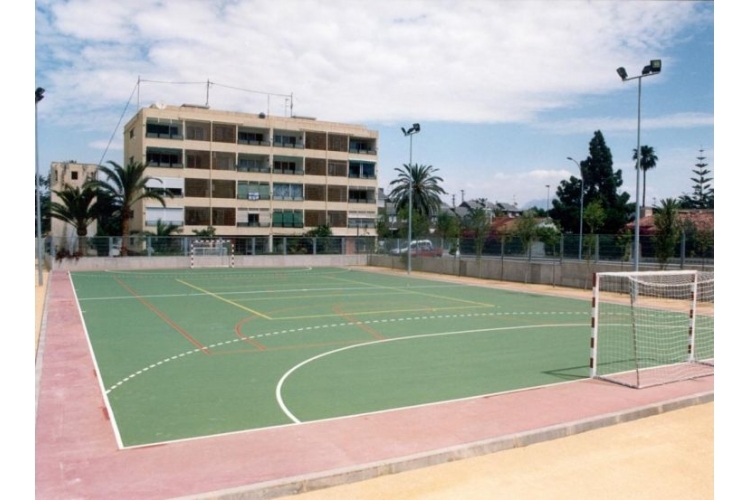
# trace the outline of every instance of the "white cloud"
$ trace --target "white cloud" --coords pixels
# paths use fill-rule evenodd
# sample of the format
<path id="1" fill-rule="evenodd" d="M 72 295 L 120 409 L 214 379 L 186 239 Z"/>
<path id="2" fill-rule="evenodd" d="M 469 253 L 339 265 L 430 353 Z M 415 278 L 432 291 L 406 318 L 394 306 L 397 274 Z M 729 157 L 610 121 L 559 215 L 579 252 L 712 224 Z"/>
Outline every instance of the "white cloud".
<path id="1" fill-rule="evenodd" d="M 152 80 L 197 83 L 157 89 L 142 88 L 143 97 L 174 103 L 203 101 L 205 92 L 198 83 L 211 80 L 231 87 L 283 94 L 295 93 L 299 113 L 337 121 L 384 121 L 419 115 L 424 120 L 475 122 L 531 121 L 538 113 L 568 105 L 575 96 L 605 91 L 617 83 L 608 70 L 595 71 L 590 68 L 610 68 L 612 59 L 635 66 L 646 49 L 660 50 L 672 33 L 683 27 L 697 9 L 688 2 L 580 2 L 467 0 L 463 2 L 397 1 L 375 2 L 361 0 L 317 2 L 287 0 L 282 2 L 149 1 L 74 0 L 50 3 L 50 27 L 43 23 L 42 40 L 54 40 L 58 59 L 64 67 L 50 68 L 48 78 L 54 79 L 54 93 L 68 96 L 66 107 L 79 106 L 83 95 L 97 107 L 123 104 L 139 76 Z M 233 109 L 244 108 L 246 93 L 215 89 L 214 97 Z"/>

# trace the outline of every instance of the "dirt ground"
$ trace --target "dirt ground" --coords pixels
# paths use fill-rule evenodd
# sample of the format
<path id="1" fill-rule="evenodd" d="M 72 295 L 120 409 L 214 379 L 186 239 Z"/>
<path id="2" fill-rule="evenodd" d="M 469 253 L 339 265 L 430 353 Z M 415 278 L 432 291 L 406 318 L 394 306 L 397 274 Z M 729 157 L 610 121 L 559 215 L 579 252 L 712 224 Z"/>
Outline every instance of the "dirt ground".
<path id="1" fill-rule="evenodd" d="M 615 500 L 680 498 L 684 500 L 703 500 L 714 498 L 714 403 L 706 403 L 542 443 L 401 473 L 382 476 L 374 479 L 286 497 L 301 500 L 349 499 L 354 500 L 398 499 L 403 500 L 505 499 L 600 499 Z M 36 286 L 36 341 L 42 324 L 47 278 L 46 272 L 43 286 Z M 586 292 L 570 291 L 574 295 L 583 296 Z M 538 287 L 538 292 L 553 291 Z M 35 273 L 35 286 L 39 276 Z"/>

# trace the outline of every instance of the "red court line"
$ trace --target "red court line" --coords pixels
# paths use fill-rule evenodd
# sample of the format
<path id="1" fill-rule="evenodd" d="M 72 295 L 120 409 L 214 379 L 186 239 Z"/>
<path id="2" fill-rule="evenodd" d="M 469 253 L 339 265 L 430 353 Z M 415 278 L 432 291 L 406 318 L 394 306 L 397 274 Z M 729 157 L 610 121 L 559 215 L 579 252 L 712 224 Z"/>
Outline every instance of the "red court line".
<path id="1" fill-rule="evenodd" d="M 211 354 L 211 351 L 204 345 L 198 341 L 182 328 L 154 306 L 142 297 L 133 289 L 123 282 L 117 277 L 115 275 L 114 279 L 146 307 L 153 312 L 173 328 L 190 342 L 201 350 L 205 354 Z"/>
<path id="2" fill-rule="evenodd" d="M 337 305 L 333 307 L 334 312 L 354 325 L 364 331 L 377 340 L 383 340 L 386 338 L 378 332 L 367 325 L 363 324 L 356 319 L 356 317 L 345 312 Z"/>
<path id="3" fill-rule="evenodd" d="M 241 329 L 243 325 L 256 318 L 255 316 L 251 316 L 243 319 L 235 326 L 235 332 L 239 338 L 246 342 L 247 342 L 254 346 L 259 350 L 263 351 L 267 349 L 264 345 L 252 338 L 248 337 L 242 333 Z"/>

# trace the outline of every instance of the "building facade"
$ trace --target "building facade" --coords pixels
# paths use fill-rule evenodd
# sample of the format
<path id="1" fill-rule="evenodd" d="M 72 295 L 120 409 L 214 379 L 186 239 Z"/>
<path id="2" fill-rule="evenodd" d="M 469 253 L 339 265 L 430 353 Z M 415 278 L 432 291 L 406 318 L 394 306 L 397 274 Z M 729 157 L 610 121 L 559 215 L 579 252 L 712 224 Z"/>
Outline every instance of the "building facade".
<path id="1" fill-rule="evenodd" d="M 187 105 L 177 106 L 154 105 L 141 109 L 124 127 L 124 162 L 140 162 L 147 165 L 146 174 L 154 179 L 148 187 L 168 189 L 173 195 L 163 208 L 156 200 L 143 200 L 134 207 L 132 230 L 153 231 L 158 221 L 179 225 L 186 235 L 211 227 L 219 237 L 268 237 L 270 246 L 274 236 L 295 236 L 327 224 L 335 236 L 375 234 L 378 195 L 378 133 L 363 126 L 320 121 L 313 118 L 271 116 L 214 110 L 205 106 Z"/>
<path id="2" fill-rule="evenodd" d="M 80 188 L 88 181 L 96 179 L 98 167 L 96 164 L 85 164 L 72 161 L 68 162 L 52 162 L 50 166 L 50 201 L 60 203 L 61 199 L 57 196 L 56 191 L 62 191 L 66 185 Z M 58 247 L 73 249 L 77 247 L 78 237 L 74 226 L 51 216 L 49 234 L 53 239 Z M 97 225 L 94 221 L 88 228 L 87 235 L 92 236 L 97 232 Z"/>

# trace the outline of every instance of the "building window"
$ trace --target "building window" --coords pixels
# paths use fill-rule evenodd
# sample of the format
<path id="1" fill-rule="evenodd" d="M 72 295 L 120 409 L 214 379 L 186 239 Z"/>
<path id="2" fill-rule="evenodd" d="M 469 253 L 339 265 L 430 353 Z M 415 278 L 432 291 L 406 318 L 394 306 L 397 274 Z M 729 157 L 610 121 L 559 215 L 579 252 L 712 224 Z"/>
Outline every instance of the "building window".
<path id="1" fill-rule="evenodd" d="M 272 221 L 273 227 L 303 228 L 303 212 L 300 210 L 274 210 Z"/>
<path id="2" fill-rule="evenodd" d="M 321 132 L 307 132 L 305 136 L 305 145 L 306 149 L 319 150 L 326 150 L 326 134 Z"/>
<path id="3" fill-rule="evenodd" d="M 274 146 L 289 148 L 303 148 L 303 144 L 301 138 L 293 135 L 283 134 L 274 134 Z"/>
<path id="4" fill-rule="evenodd" d="M 182 151 L 177 149 L 147 148 L 146 155 L 146 161 L 149 166 L 171 168 L 182 168 Z"/>
<path id="5" fill-rule="evenodd" d="M 270 187 L 269 183 L 246 181 L 239 181 L 237 185 L 237 199 L 244 199 L 252 201 L 265 200 L 270 200 Z"/>
<path id="6" fill-rule="evenodd" d="M 276 200 L 288 200 L 303 201 L 303 184 L 274 183 L 273 188 L 273 198 Z"/>
<path id="7" fill-rule="evenodd" d="M 305 189 L 305 199 L 309 201 L 326 201 L 326 185 L 306 184 Z"/>
<path id="8" fill-rule="evenodd" d="M 182 139 L 178 125 L 166 123 L 146 123 L 146 137 L 151 138 Z"/>
<path id="9" fill-rule="evenodd" d="M 185 126 L 185 138 L 189 140 L 208 141 L 210 136 L 209 131 L 210 133 L 209 125 L 208 123 L 194 122 L 187 122 Z"/>
<path id="10" fill-rule="evenodd" d="M 244 155 L 240 154 L 238 159 L 237 170 L 243 172 L 258 172 L 267 173 L 271 170 L 268 166 L 268 161 L 266 157 Z"/>
<path id="11" fill-rule="evenodd" d="M 268 141 L 265 140 L 265 136 L 262 132 L 252 131 L 244 131 L 240 130 L 238 133 L 238 144 L 257 145 L 269 145 Z"/>
<path id="12" fill-rule="evenodd" d="M 280 160 L 274 160 L 273 165 L 273 172 L 276 174 L 299 175 L 304 174 L 301 167 L 296 160 L 286 159 L 282 159 Z"/>
<path id="13" fill-rule="evenodd" d="M 349 188 L 349 195 L 348 199 L 349 203 L 374 203 L 376 202 L 374 189 L 360 188 Z"/>
<path id="14" fill-rule="evenodd" d="M 208 226 L 210 222 L 210 213 L 209 208 L 205 207 L 185 207 L 185 221 L 186 225 L 195 226 Z"/>
<path id="15" fill-rule="evenodd" d="M 339 228 L 347 227 L 347 212 L 343 211 L 328 211 L 328 218 L 330 227 L 334 228 L 335 227 L 341 227 Z"/>
<path id="16" fill-rule="evenodd" d="M 236 185 L 235 181 L 231 180 L 212 180 L 212 197 L 217 198 L 221 198 L 236 199 Z"/>
<path id="17" fill-rule="evenodd" d="M 185 193 L 186 197 L 209 198 L 209 183 L 208 179 L 185 178 Z"/>
<path id="18" fill-rule="evenodd" d="M 326 176 L 326 163 L 325 159 L 313 158 L 305 158 L 304 162 L 305 166 L 305 175 L 313 175 Z"/>
<path id="19" fill-rule="evenodd" d="M 236 125 L 218 124 L 213 124 L 213 142 L 230 143 L 236 143 Z"/>
<path id="20" fill-rule="evenodd" d="M 235 153 L 219 152 L 214 152 L 213 155 L 213 170 L 235 170 Z"/>
<path id="21" fill-rule="evenodd" d="M 344 186 L 337 186 L 329 185 L 328 188 L 328 198 L 327 198 L 329 202 L 347 202 L 347 188 Z"/>
<path id="22" fill-rule="evenodd" d="M 344 135 L 334 134 L 328 134 L 328 150 L 331 151 L 348 152 L 348 136 Z"/>
<path id="23" fill-rule="evenodd" d="M 186 150 L 185 154 L 186 156 L 187 168 L 202 169 L 209 169 L 210 163 L 210 153 L 206 151 Z"/>
<path id="24" fill-rule="evenodd" d="M 341 177 L 347 177 L 347 164 L 345 161 L 335 160 L 328 160 L 328 176 Z"/>
<path id="25" fill-rule="evenodd" d="M 375 164 L 368 162 L 362 162 L 351 161 L 349 164 L 349 178 L 354 178 L 375 179 Z"/>

